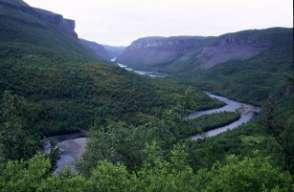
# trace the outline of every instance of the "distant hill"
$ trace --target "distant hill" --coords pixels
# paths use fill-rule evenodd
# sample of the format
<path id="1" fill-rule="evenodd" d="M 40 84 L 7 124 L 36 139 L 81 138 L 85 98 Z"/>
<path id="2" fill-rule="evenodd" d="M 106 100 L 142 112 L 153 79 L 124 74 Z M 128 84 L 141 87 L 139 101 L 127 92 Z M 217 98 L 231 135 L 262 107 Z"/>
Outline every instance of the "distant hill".
<path id="1" fill-rule="evenodd" d="M 223 63 L 234 60 L 244 60 L 252 58 L 284 42 L 288 44 L 291 37 L 292 30 L 285 28 L 270 28 L 272 29 L 258 30 L 250 30 L 227 34 L 216 37 L 197 37 L 190 36 L 170 37 L 154 37 L 144 38 L 134 41 L 123 53 L 119 58 L 118 61 L 124 64 L 137 69 L 144 69 L 169 72 L 174 72 L 195 71 L 201 69 L 209 69 Z"/>
<path id="2" fill-rule="evenodd" d="M 271 95 L 284 89 L 287 77 L 292 75 L 294 70 L 293 59 L 293 29 L 287 28 L 272 28 L 261 30 L 250 30 L 227 34 L 216 37 L 171 37 L 167 38 L 163 37 L 155 37 L 143 38 L 133 42 L 122 54 L 117 61 L 136 69 L 169 73 L 171 77 L 175 77 L 185 83 L 189 83 L 221 94 L 252 102 L 259 104 Z"/>
<path id="3" fill-rule="evenodd" d="M 137 69 L 158 70 L 163 70 L 167 69 L 167 66 L 187 53 L 194 51 L 202 47 L 205 42 L 206 38 L 200 37 L 172 37 L 168 38 L 162 37 L 145 37 L 147 38 L 142 38 L 135 41 L 128 47 L 125 50 L 119 57 L 118 60 L 119 62 L 129 66 Z"/>

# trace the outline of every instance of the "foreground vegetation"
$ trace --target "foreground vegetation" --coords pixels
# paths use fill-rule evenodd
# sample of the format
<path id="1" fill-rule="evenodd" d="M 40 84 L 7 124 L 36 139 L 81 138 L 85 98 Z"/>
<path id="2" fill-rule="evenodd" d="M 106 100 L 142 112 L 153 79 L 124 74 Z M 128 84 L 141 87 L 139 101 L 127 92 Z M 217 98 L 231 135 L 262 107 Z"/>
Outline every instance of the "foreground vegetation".
<path id="1" fill-rule="evenodd" d="M 50 175 L 50 164 L 48 160 L 41 156 L 37 156 L 27 162 L 9 162 L 4 166 L 0 175 L 0 190 L 4 192 L 13 191 L 22 191 L 26 192 L 37 191 L 88 192 L 92 191 L 99 192 L 107 192 L 118 191 L 122 192 L 139 191 L 144 191 L 148 192 L 155 191 L 167 192 L 174 191 L 204 192 L 229 191 L 233 192 L 238 191 L 275 191 L 284 192 L 291 191 L 293 188 L 291 176 L 270 163 L 270 159 L 259 157 L 240 159 L 234 156 L 229 156 L 224 163 L 217 163 L 210 169 L 200 169 L 194 172 L 187 162 L 187 155 L 183 150 L 181 146 L 176 146 L 171 152 L 168 160 L 162 160 L 157 154 L 157 148 L 155 143 L 146 147 L 146 159 L 143 166 L 135 172 L 130 172 L 124 165 L 118 164 L 114 164 L 104 161 L 98 162 L 96 167 L 89 176 L 76 175 L 66 171 L 55 177 Z"/>

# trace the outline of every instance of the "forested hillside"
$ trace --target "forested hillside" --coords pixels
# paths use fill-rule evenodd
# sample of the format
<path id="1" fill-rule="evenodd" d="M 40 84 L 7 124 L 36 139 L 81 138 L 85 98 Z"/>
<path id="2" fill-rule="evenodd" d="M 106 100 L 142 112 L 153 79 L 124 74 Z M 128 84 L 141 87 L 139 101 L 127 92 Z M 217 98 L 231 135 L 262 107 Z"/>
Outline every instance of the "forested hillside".
<path id="1" fill-rule="evenodd" d="M 284 31 L 276 34 L 275 30 L 267 32 L 271 38 L 272 44 L 271 48 L 252 58 L 244 60 L 233 60 L 214 67 L 210 69 L 196 72 L 184 72 L 176 75 L 178 78 L 190 83 L 197 85 L 207 90 L 212 90 L 221 94 L 258 104 L 260 104 L 270 96 L 279 92 L 283 92 L 287 87 L 287 79 L 293 76 L 294 67 L 293 62 L 293 29 Z"/>

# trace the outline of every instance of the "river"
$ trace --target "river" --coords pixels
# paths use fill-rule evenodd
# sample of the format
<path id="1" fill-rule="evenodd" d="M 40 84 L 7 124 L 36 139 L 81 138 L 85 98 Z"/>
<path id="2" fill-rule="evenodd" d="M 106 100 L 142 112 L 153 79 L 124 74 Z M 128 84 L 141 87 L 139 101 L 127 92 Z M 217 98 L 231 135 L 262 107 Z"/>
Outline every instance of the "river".
<path id="1" fill-rule="evenodd" d="M 244 124 L 248 123 L 256 114 L 260 112 L 261 108 L 252 105 L 239 102 L 222 96 L 211 94 L 213 93 L 206 92 L 206 93 L 210 98 L 215 99 L 216 99 L 225 103 L 225 106 L 215 109 L 200 111 L 190 114 L 187 118 L 186 116 L 185 120 L 192 120 L 198 118 L 202 116 L 209 115 L 217 113 L 226 112 L 239 112 L 241 117 L 237 120 L 225 126 L 217 128 L 214 129 L 203 133 L 194 135 L 191 139 L 193 140 L 197 140 L 202 139 L 209 137 L 213 137 L 223 133 L 227 131 L 235 129 L 239 127 Z"/>
<path id="2" fill-rule="evenodd" d="M 117 58 L 115 58 L 117 57 L 113 58 L 112 57 L 111 62 L 114 64 L 127 71 L 132 72 L 139 75 L 144 76 L 150 77 L 153 78 L 163 78 L 167 76 L 167 74 L 151 71 L 148 71 L 136 70 L 125 65 L 117 62 Z"/>
<path id="3" fill-rule="evenodd" d="M 51 149 L 51 145 L 50 141 L 52 141 L 56 142 L 60 152 L 60 154 L 56 167 L 58 167 L 54 170 L 54 174 L 58 174 L 60 172 L 66 167 L 67 167 L 74 171 L 77 171 L 76 161 L 80 160 L 86 149 L 86 144 L 87 146 L 88 139 L 85 134 L 81 133 L 72 133 L 74 134 L 69 134 L 50 137 L 46 138 L 43 142 L 43 149 L 45 153 L 45 154 L 49 154 Z"/>
<path id="4" fill-rule="evenodd" d="M 238 111 L 240 114 L 240 118 L 232 123 L 225 126 L 221 127 L 205 132 L 201 134 L 196 134 L 190 138 L 195 141 L 209 137 L 213 137 L 223 133 L 237 128 L 253 119 L 256 113 L 260 112 L 260 108 L 252 105 L 243 103 L 221 96 L 206 92 L 206 93 L 210 98 L 219 100 L 225 103 L 225 106 L 220 108 L 201 111 L 197 111 L 187 116 L 184 120 L 192 120 L 198 118 L 202 116 L 207 115 L 224 112 L 234 112 Z M 81 159 L 83 154 L 85 151 L 88 139 L 85 135 L 81 134 L 69 134 L 49 138 L 45 139 L 44 145 L 44 149 L 45 153 L 49 153 L 50 149 L 50 145 L 49 140 L 55 140 L 58 142 L 58 146 L 60 150 L 60 157 L 57 163 L 57 167 L 54 173 L 56 174 L 63 170 L 66 167 L 68 167 L 75 171 L 77 171 L 76 162 Z M 159 74 L 152 72 L 147 72 L 134 70 L 122 64 L 118 64 L 118 66 L 126 70 L 131 71 L 140 75 L 148 76 L 154 78 L 162 78 L 166 76 L 165 74 Z"/>

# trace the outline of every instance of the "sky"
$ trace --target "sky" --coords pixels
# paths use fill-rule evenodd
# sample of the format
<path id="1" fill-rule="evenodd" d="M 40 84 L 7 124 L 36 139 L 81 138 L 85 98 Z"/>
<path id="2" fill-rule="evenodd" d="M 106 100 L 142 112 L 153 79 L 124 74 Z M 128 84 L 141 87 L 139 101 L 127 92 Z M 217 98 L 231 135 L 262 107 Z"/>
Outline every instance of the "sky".
<path id="1" fill-rule="evenodd" d="M 49 10 L 61 14 L 65 17 L 76 20 L 76 30 L 80 37 L 100 43 L 111 45 L 129 45 L 132 41 L 142 37 L 151 36 L 172 36 L 183 35 L 212 36 L 248 29 L 260 29 L 279 26 L 282 27 L 293 27 L 293 0 L 24 0 L 32 6 Z"/>

